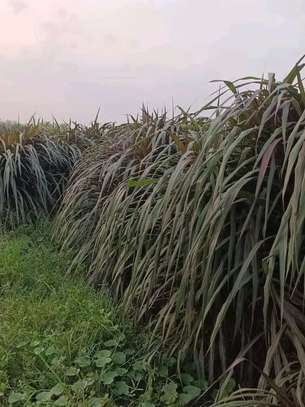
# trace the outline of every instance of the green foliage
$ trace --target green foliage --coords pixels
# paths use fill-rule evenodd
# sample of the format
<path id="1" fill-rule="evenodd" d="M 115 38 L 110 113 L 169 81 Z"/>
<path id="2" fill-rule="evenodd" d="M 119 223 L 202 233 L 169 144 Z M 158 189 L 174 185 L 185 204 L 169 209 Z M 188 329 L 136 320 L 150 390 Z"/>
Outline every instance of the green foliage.
<path id="1" fill-rule="evenodd" d="M 137 334 L 129 322 L 123 319 L 111 303 L 105 291 L 96 292 L 88 286 L 80 275 L 75 276 L 73 280 L 68 276 L 63 276 L 68 259 L 65 255 L 59 256 L 55 246 L 50 244 L 49 225 L 44 223 L 38 228 L 26 227 L 0 237 L 0 296 L 1 308 L 0 331 L 0 406 L 81 406 L 85 407 L 112 406 L 163 406 L 162 397 L 169 399 L 171 385 L 177 389 L 171 403 L 165 404 L 171 406 L 186 405 L 186 400 L 195 399 L 204 388 L 205 383 L 197 384 L 197 391 L 185 387 L 178 378 L 172 361 L 165 359 L 162 362 L 154 347 L 148 346 L 145 336 Z"/>
<path id="2" fill-rule="evenodd" d="M 1 220 L 0 227 L 10 227 L 27 222 L 51 211 L 56 203 L 62 191 L 64 183 L 73 166 L 80 156 L 80 152 L 78 148 L 58 138 L 51 138 L 43 134 L 39 125 L 30 124 L 21 131 L 14 133 L 0 134 L 0 216 Z"/>
<path id="3" fill-rule="evenodd" d="M 107 284 L 121 301 L 125 312 L 130 312 L 140 323 L 147 323 L 160 334 L 171 353 L 178 353 L 179 360 L 191 354 L 211 380 L 229 373 L 247 386 L 257 386 L 264 392 L 273 392 L 277 405 L 303 405 L 305 375 L 304 259 L 305 113 L 305 96 L 300 72 L 304 65 L 298 63 L 281 83 L 271 74 L 268 79 L 249 77 L 234 82 L 228 82 L 208 105 L 195 114 L 183 112 L 177 117 L 170 120 L 145 113 L 144 118 L 132 123 L 137 132 L 131 143 L 105 151 L 105 146 L 96 147 L 95 153 L 86 155 L 74 172 L 64 198 L 56 232 L 64 247 L 76 252 L 73 264 L 88 262 L 90 279 L 98 285 Z M 199 114 L 208 109 L 215 111 L 211 121 L 199 120 Z M 175 398 L 174 385 L 170 385 L 168 397 Z M 130 139 L 132 128 L 126 125 L 126 139 Z M 293 380 L 282 380 L 283 368 L 286 376 Z"/>
<path id="4" fill-rule="evenodd" d="M 101 138 L 107 137 L 107 131 L 113 127 L 112 123 L 98 124 L 98 114 L 94 121 L 87 127 L 74 122 L 58 124 L 55 119 L 52 123 L 33 118 L 25 125 L 7 122 L 0 123 L 0 228 L 9 228 L 38 219 L 40 216 L 52 213 L 56 207 L 70 173 L 75 164 L 79 160 L 82 151 L 92 145 Z"/>

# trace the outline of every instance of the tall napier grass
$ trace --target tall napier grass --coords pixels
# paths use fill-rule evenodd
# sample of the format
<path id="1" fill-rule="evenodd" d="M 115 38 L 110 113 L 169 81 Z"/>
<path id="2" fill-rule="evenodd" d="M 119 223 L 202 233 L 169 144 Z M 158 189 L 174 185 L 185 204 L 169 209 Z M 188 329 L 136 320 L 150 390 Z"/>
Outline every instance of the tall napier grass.
<path id="1" fill-rule="evenodd" d="M 127 312 L 131 312 L 139 322 L 149 324 L 162 338 L 170 352 L 178 354 L 180 358 L 192 354 L 199 370 L 212 381 L 224 374 L 233 375 L 241 385 L 256 386 L 259 390 L 241 390 L 223 402 L 221 390 L 218 395 L 218 405 L 281 405 L 285 406 L 304 405 L 305 357 L 304 271 L 305 267 L 304 223 L 305 213 L 305 93 L 301 76 L 301 60 L 282 81 L 276 81 L 274 74 L 267 79 L 248 77 L 232 82 L 225 81 L 219 95 L 195 115 L 183 112 L 177 117 L 169 120 L 147 115 L 141 120 L 120 127 L 120 131 L 129 142 L 104 145 L 87 154 L 75 170 L 65 195 L 57 223 L 57 233 L 64 247 L 76 251 L 75 262 L 88 261 L 90 280 L 97 284 L 108 284 Z M 210 121 L 199 118 L 204 111 L 212 108 L 215 114 Z"/>
<path id="2" fill-rule="evenodd" d="M 79 159 L 82 151 L 95 141 L 93 134 L 97 139 L 103 129 L 97 124 L 97 118 L 88 129 L 76 123 L 58 124 L 55 120 L 53 124 L 32 118 L 28 124 L 24 125 L 7 122 L 0 124 L 0 227 L 12 227 L 36 219 L 53 211 L 62 192 L 66 181 L 74 165 Z"/>

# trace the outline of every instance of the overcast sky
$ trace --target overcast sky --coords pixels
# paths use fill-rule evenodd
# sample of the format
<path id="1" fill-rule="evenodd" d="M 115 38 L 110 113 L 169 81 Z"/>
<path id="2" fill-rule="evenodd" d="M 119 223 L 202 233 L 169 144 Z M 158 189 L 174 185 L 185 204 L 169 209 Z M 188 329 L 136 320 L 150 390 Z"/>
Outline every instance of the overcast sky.
<path id="1" fill-rule="evenodd" d="M 213 79 L 232 79 L 246 75 L 258 75 L 274 71 L 281 77 L 305 51 L 305 0 L 0 0 L 0 118 L 26 120 L 34 113 L 47 119 L 54 115 L 60 120 L 71 118 L 86 122 L 93 118 L 97 108 L 101 105 L 102 119 L 122 121 L 127 113 L 136 113 L 142 103 L 159 108 L 175 103 L 184 106 L 198 107 L 207 101 L 209 95 L 216 87 L 208 82 Z"/>

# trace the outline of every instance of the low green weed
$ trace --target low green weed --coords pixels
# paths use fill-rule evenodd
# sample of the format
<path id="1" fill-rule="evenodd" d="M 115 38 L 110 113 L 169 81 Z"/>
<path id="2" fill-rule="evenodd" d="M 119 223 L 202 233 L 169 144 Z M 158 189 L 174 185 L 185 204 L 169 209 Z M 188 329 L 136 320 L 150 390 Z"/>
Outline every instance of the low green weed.
<path id="1" fill-rule="evenodd" d="M 179 379 L 176 373 L 176 362 L 174 358 L 161 360 L 154 348 L 148 346 L 144 335 L 138 335 L 129 322 L 122 319 L 105 290 L 97 292 L 87 284 L 80 275 L 65 276 L 67 260 L 64 256 L 59 256 L 56 247 L 50 243 L 49 226 L 44 224 L 37 228 L 24 227 L 16 232 L 0 237 L 0 405 L 17 407 L 24 406 L 66 406 L 70 407 L 131 406 L 147 407 L 162 406 L 182 406 L 188 404 L 199 396 L 206 384 L 194 379 L 195 375 L 183 373 Z"/>

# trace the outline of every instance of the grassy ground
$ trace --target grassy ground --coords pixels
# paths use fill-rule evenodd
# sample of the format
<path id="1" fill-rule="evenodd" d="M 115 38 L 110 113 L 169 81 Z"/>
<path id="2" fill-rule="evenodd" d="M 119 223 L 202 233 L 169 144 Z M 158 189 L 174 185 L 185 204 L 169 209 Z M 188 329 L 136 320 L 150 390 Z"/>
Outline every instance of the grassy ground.
<path id="1" fill-rule="evenodd" d="M 58 254 L 57 248 L 50 241 L 49 224 L 34 228 L 23 228 L 14 233 L 0 236 L 0 406 L 29 406 L 40 405 L 97 407 L 102 406 L 140 406 L 144 407 L 185 405 L 200 392 L 200 385 L 196 383 L 190 374 L 182 374 L 182 383 L 171 374 L 171 365 L 175 366 L 175 360 L 165 360 L 156 369 L 151 361 L 152 351 L 147 348 L 144 337 L 139 337 L 129 323 L 123 321 L 105 292 L 96 292 L 79 276 L 70 277 L 65 275 L 66 259 Z"/>

